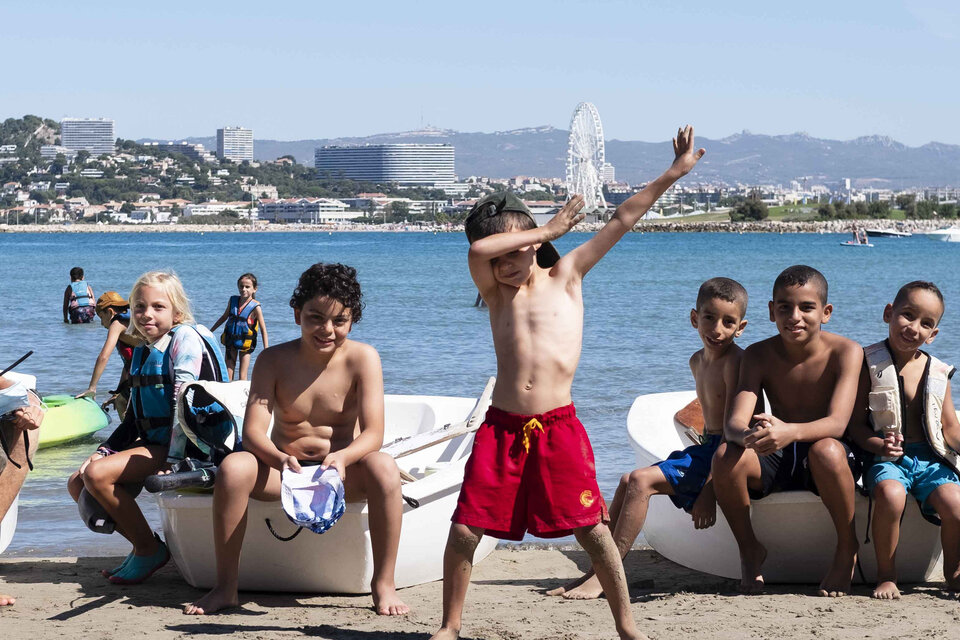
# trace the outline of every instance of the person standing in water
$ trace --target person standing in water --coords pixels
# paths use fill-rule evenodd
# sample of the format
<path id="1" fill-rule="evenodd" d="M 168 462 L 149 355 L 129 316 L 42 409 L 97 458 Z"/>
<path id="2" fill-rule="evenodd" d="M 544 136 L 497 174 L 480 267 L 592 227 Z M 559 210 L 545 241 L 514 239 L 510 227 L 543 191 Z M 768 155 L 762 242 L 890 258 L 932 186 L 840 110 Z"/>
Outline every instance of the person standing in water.
<path id="1" fill-rule="evenodd" d="M 258 331 L 262 332 L 264 349 L 269 347 L 268 336 L 260 304 L 255 298 L 258 286 L 257 277 L 251 273 L 244 273 L 237 281 L 239 295 L 231 296 L 225 311 L 212 327 L 210 331 L 214 331 L 226 321 L 225 329 L 220 341 L 225 346 L 225 355 L 229 379 L 233 381 L 235 370 L 239 369 L 238 380 L 247 380 L 250 356 L 256 348 Z"/>

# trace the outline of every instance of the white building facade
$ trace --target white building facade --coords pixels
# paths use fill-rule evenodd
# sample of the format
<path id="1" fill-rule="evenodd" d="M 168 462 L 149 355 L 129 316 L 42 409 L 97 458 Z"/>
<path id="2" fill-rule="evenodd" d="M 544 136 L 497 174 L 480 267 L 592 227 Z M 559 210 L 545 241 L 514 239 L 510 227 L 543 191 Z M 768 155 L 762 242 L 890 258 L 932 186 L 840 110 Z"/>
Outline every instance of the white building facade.
<path id="1" fill-rule="evenodd" d="M 113 119 L 97 118 L 65 118 L 60 122 L 61 130 L 61 146 L 76 151 L 88 151 L 94 158 L 104 154 L 111 155 L 115 154 L 115 131 Z"/>
<path id="2" fill-rule="evenodd" d="M 352 222 L 363 216 L 363 212 L 347 212 L 348 207 L 345 203 L 335 199 L 321 198 L 291 198 L 287 199 L 264 199 L 259 202 L 259 219 L 274 222 L 293 222 L 315 224 L 323 224 Z"/>
<path id="3" fill-rule="evenodd" d="M 416 186 L 440 188 L 455 182 L 455 150 L 451 144 L 369 144 L 349 146 L 326 146 L 315 149 L 315 167 L 322 176 L 340 177 L 377 183 L 396 183 L 402 186 Z"/>
<path id="4" fill-rule="evenodd" d="M 239 127 L 225 127 L 217 130 L 217 156 L 222 159 L 230 160 L 234 162 L 254 161 L 254 151 L 253 130 Z"/>

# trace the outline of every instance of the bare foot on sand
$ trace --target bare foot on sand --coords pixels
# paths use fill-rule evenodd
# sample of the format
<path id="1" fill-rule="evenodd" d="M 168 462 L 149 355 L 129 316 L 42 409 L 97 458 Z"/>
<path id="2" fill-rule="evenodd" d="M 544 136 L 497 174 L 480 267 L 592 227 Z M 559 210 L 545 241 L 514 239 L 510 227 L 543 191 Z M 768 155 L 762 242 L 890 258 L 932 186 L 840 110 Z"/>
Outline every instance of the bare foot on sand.
<path id="1" fill-rule="evenodd" d="M 395 588 L 392 586 L 378 588 L 373 586 L 373 594 L 374 608 L 379 615 L 405 615 L 410 612 L 410 608 L 402 601 L 396 593 Z"/>
<path id="2" fill-rule="evenodd" d="M 757 547 L 746 554 L 741 554 L 741 582 L 739 586 L 739 591 L 744 594 L 751 595 L 764 593 L 765 585 L 761 570 L 763 564 L 767 556 L 767 550 L 763 545 L 758 543 Z"/>
<path id="3" fill-rule="evenodd" d="M 185 607 L 183 611 L 184 615 L 209 615 L 225 609 L 236 607 L 238 606 L 238 595 L 236 590 L 227 590 L 216 587 L 197 601 Z"/>
<path id="4" fill-rule="evenodd" d="M 821 583 L 818 593 L 821 597 L 842 597 L 849 593 L 857 556 L 857 546 L 849 550 L 838 547 L 835 554 L 832 566 Z"/>
<path id="5" fill-rule="evenodd" d="M 0 594 L 0 606 L 9 606 L 15 604 L 16 600 L 14 597 L 8 595 Z"/>
<path id="6" fill-rule="evenodd" d="M 552 596 L 561 596 L 567 599 L 582 600 L 595 599 L 603 595 L 603 590 L 598 580 L 593 571 L 589 571 L 583 576 L 561 587 L 547 591 L 545 595 Z"/>
<path id="7" fill-rule="evenodd" d="M 450 628 L 441 628 L 437 633 L 431 636 L 430 640 L 457 640 L 459 637 L 459 630 Z"/>
<path id="8" fill-rule="evenodd" d="M 900 600 L 901 595 L 894 580 L 880 580 L 877 585 L 872 595 L 873 598 L 877 599 Z"/>

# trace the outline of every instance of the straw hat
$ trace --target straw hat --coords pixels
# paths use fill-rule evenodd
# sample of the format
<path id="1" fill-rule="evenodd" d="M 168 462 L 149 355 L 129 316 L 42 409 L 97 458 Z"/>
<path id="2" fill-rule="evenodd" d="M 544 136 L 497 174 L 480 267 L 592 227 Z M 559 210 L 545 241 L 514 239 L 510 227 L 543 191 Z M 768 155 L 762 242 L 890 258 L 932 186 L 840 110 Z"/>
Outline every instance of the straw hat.
<path id="1" fill-rule="evenodd" d="M 100 312 L 110 307 L 128 307 L 129 303 L 117 291 L 107 291 L 99 297 L 96 303 L 96 311 Z"/>

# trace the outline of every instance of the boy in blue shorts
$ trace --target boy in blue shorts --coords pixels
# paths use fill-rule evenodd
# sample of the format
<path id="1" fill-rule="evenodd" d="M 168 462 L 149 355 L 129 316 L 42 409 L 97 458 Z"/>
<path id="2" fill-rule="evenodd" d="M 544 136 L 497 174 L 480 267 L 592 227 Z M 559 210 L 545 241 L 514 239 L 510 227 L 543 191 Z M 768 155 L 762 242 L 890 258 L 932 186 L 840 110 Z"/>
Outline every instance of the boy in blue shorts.
<path id="1" fill-rule="evenodd" d="M 630 472 L 622 477 L 610 509 L 614 540 L 622 557 L 630 550 L 644 524 L 650 497 L 654 495 L 668 495 L 675 505 L 691 514 L 696 529 L 712 527 L 716 520 L 716 502 L 711 475 L 711 461 L 723 438 L 723 426 L 736 389 L 743 350 L 733 341 L 742 334 L 748 322 L 744 319 L 748 298 L 746 290 L 737 282 L 728 278 L 718 277 L 706 281 L 699 288 L 695 309 L 690 310 L 690 322 L 698 332 L 704 347 L 692 355 L 689 364 L 695 380 L 697 397 L 703 410 L 704 430 L 700 443 L 672 453 L 667 459 L 655 465 Z M 571 599 L 590 599 L 598 597 L 604 592 L 592 570 L 572 583 L 548 593 Z"/>
<path id="2" fill-rule="evenodd" d="M 892 304 L 886 304 L 882 317 L 889 326 L 888 338 L 864 349 L 865 359 L 851 431 L 858 444 L 867 452 L 873 454 L 873 463 L 865 472 L 865 482 L 874 500 L 872 524 L 879 579 L 872 597 L 880 599 L 899 599 L 895 560 L 901 518 L 908 493 L 917 500 L 925 517 L 940 525 L 944 557 L 943 570 L 949 590 L 960 591 L 960 453 L 960 425 L 952 401 L 950 380 L 956 369 L 920 350 L 935 339 L 944 310 L 943 295 L 933 282 L 915 281 L 902 286 Z"/>

